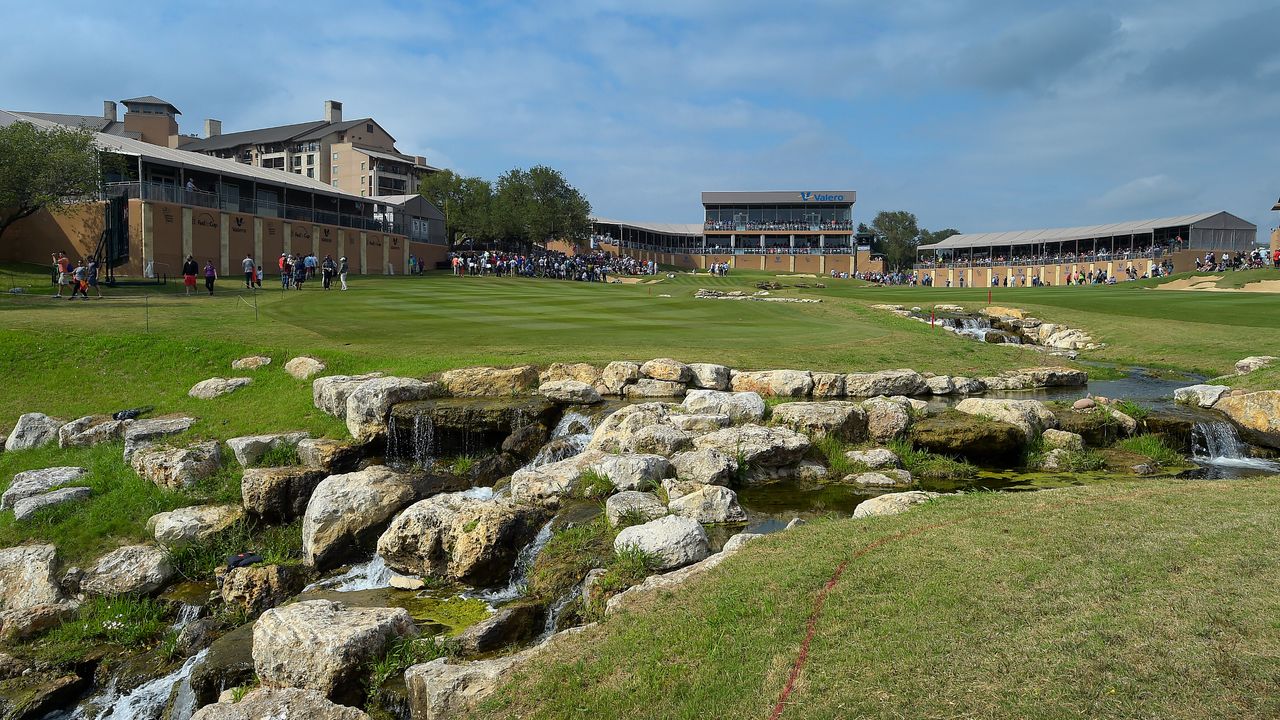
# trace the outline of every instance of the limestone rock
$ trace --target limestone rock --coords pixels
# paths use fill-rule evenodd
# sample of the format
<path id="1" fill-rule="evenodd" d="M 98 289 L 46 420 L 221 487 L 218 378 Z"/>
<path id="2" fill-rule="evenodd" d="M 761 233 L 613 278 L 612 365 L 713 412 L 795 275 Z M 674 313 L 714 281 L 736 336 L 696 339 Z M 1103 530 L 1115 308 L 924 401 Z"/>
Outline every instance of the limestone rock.
<path id="1" fill-rule="evenodd" d="M 72 483 L 84 477 L 87 473 L 86 468 L 62 466 L 21 472 L 14 475 L 9 487 L 0 496 L 0 508 L 12 509 L 18 501 L 46 493 L 54 488 Z"/>
<path id="2" fill-rule="evenodd" d="M 292 719 L 321 720 L 369 720 L 369 716 L 358 709 L 333 703 L 324 694 L 314 690 L 291 688 L 272 689 L 268 688 L 258 688 L 247 693 L 237 702 L 221 702 L 203 707 L 192 716 L 190 720 L 288 720 Z"/>
<path id="3" fill-rule="evenodd" d="M 363 454 L 363 447 L 345 441 L 323 438 L 308 438 L 299 441 L 296 450 L 299 461 L 303 466 L 334 472 L 347 472 L 355 469 Z"/>
<path id="4" fill-rule="evenodd" d="M 640 368 L 640 373 L 643 378 L 648 378 L 675 383 L 688 383 L 693 377 L 690 367 L 686 364 L 670 358 L 659 358 L 645 362 Z"/>
<path id="5" fill-rule="evenodd" d="M 732 424 L 732 420 L 728 415 L 714 414 L 677 414 L 669 416 L 669 421 L 674 428 L 695 435 L 710 433 Z"/>
<path id="6" fill-rule="evenodd" d="M 638 380 L 640 376 L 640 365 L 636 363 L 627 361 L 616 361 L 608 364 L 601 373 L 602 394 L 622 395 L 625 386 Z"/>
<path id="7" fill-rule="evenodd" d="M 304 381 L 324 371 L 327 367 L 325 363 L 317 359 L 306 356 L 301 356 L 290 359 L 284 366 L 285 371 L 293 378 Z"/>
<path id="8" fill-rule="evenodd" d="M 542 509 L 501 499 L 481 500 L 460 492 L 440 494 L 413 504 L 393 520 L 378 540 L 378 552 L 393 570 L 408 574 L 440 577 L 479 586 L 486 586 L 506 579 L 519 550 L 535 536 L 546 514 Z"/>
<path id="9" fill-rule="evenodd" d="M 732 422 L 745 422 L 756 423 L 762 420 L 766 411 L 766 405 L 760 394 L 755 392 L 724 392 L 709 390 L 691 390 L 685 396 L 682 406 L 686 412 L 702 414 L 724 415 L 729 417 Z"/>
<path id="10" fill-rule="evenodd" d="M 865 411 L 857 403 L 845 401 L 827 401 L 825 402 L 802 402 L 784 403 L 773 408 L 773 419 L 778 423 L 814 437 L 828 436 L 851 442 L 859 442 L 867 437 L 867 419 Z"/>
<path id="11" fill-rule="evenodd" d="M 243 467 L 248 468 L 258 463 L 261 458 L 269 452 L 291 446 L 296 446 L 304 439 L 308 438 L 308 433 L 304 431 L 247 436 L 231 438 L 226 441 L 238 463 Z"/>
<path id="12" fill-rule="evenodd" d="M 1044 430 L 1057 427 L 1057 421 L 1053 414 L 1040 402 L 1035 400 L 1023 400 L 967 398 L 954 407 L 958 412 L 1008 423 L 1018 428 L 1028 440 L 1037 436 Z"/>
<path id="13" fill-rule="evenodd" d="M 264 686 L 272 688 L 290 687 L 315 690 L 335 700 L 351 700 L 360 697 L 365 664 L 382 657 L 388 646 L 398 638 L 417 636 L 417 629 L 408 611 L 402 608 L 353 607 L 327 600 L 310 600 L 268 610 L 258 619 L 253 632 L 253 653 L 254 667 Z"/>
<path id="14" fill-rule="evenodd" d="M 671 425 L 655 425 L 642 428 L 624 439 L 620 444 L 620 450 L 626 453 L 639 453 L 669 456 L 686 449 L 690 446 L 694 435 Z"/>
<path id="15" fill-rule="evenodd" d="M 486 654 L 516 645 L 530 639 L 542 630 L 546 620 L 546 605 L 526 602 L 518 602 L 502 607 L 488 617 L 469 627 L 455 638 L 459 654 L 465 657 Z"/>
<path id="16" fill-rule="evenodd" d="M 671 413 L 668 405 L 660 403 L 640 403 L 623 407 L 603 419 L 597 427 L 586 449 L 613 452 L 622 451 L 624 446 L 630 444 L 631 437 L 645 428 L 655 425 L 669 425 L 668 417 Z"/>
<path id="17" fill-rule="evenodd" d="M 448 664 L 444 657 L 427 663 L 411 666 L 405 673 L 405 681 L 408 689 L 413 720 L 450 720 L 464 715 L 494 692 L 525 656 L 520 654 L 461 664 Z"/>
<path id="18" fill-rule="evenodd" d="M 1213 407 L 1223 396 L 1231 391 L 1231 387 L 1219 385 L 1199 384 L 1187 387 L 1179 388 L 1174 391 L 1175 402 L 1205 408 Z"/>
<path id="19" fill-rule="evenodd" d="M 501 397 L 527 393 L 537 387 L 539 379 L 537 369 L 529 365 L 506 369 L 483 367 L 467 368 L 448 371 L 441 375 L 441 381 L 450 394 L 455 397 Z"/>
<path id="20" fill-rule="evenodd" d="M 91 596 L 138 595 L 147 595 L 159 590 L 171 579 L 175 572 L 167 552 L 158 547 L 149 545 L 134 545 L 119 548 L 99 558 L 86 573 L 80 584 L 82 591 Z"/>
<path id="21" fill-rule="evenodd" d="M 181 448 L 146 447 L 134 453 L 130 461 L 133 468 L 139 475 L 160 487 L 172 490 L 184 489 L 216 473 L 221 468 L 222 460 L 220 446 L 216 441 L 208 441 Z"/>
<path id="22" fill-rule="evenodd" d="M 57 563 L 56 548 L 52 545 L 21 545 L 0 550 L 0 605 L 7 610 L 23 609 L 59 603 L 62 599 L 62 590 L 56 576 Z"/>
<path id="23" fill-rule="evenodd" d="M 737 372 L 732 374 L 731 387 L 736 392 L 753 392 L 765 397 L 779 397 L 802 398 L 811 396 L 814 384 L 811 373 L 807 371 L 785 370 Z"/>
<path id="24" fill-rule="evenodd" d="M 845 455 L 846 459 L 853 463 L 857 463 L 870 470 L 898 467 L 900 460 L 894 452 L 885 448 L 875 448 L 864 451 L 847 451 Z"/>
<path id="25" fill-rule="evenodd" d="M 939 493 L 920 491 L 909 491 L 905 492 L 884 494 L 864 501 L 855 508 L 853 518 L 858 519 L 869 517 L 895 515 L 905 512 L 915 505 L 923 503 L 939 496 Z"/>
<path id="26" fill-rule="evenodd" d="M 1021 429 L 1011 424 L 959 412 L 950 411 L 916 421 L 909 432 L 912 444 L 936 454 L 961 458 L 986 466 L 1007 467 L 1017 464 L 1021 457 L 1027 438 Z"/>
<path id="27" fill-rule="evenodd" d="M 312 383 L 313 403 L 316 408 L 336 418 L 345 419 L 347 398 L 361 385 L 370 380 L 383 377 L 381 372 L 350 376 L 346 375 L 336 375 L 317 378 Z"/>
<path id="28" fill-rule="evenodd" d="M 671 461 L 677 475 L 681 479 L 703 484 L 718 485 L 726 485 L 732 480 L 738 469 L 738 464 L 735 458 L 713 448 L 706 448 L 679 453 L 673 456 Z"/>
<path id="29" fill-rule="evenodd" d="M 703 559 L 709 555 L 709 546 L 706 534 L 699 522 L 686 518 L 668 515 L 643 524 L 626 528 L 619 532 L 614 542 L 615 552 L 622 552 L 630 548 L 636 548 L 652 555 L 657 560 L 657 569 L 664 570 L 679 568 Z"/>
<path id="30" fill-rule="evenodd" d="M 132 424 L 133 420 L 115 420 L 107 416 L 86 416 L 68 423 L 60 428 L 58 434 L 59 446 L 64 448 L 75 447 L 89 447 L 106 442 L 112 442 L 122 438 L 126 429 Z"/>
<path id="31" fill-rule="evenodd" d="M 886 442 L 895 438 L 904 433 L 910 427 L 912 419 L 908 406 L 882 398 L 874 398 L 864 402 L 862 406 L 866 414 L 867 432 L 869 438 L 877 442 Z"/>
<path id="32" fill-rule="evenodd" d="M 237 370 L 256 370 L 271 364 L 272 360 L 270 357 L 257 355 L 259 356 L 248 356 L 232 361 L 231 368 Z"/>
<path id="33" fill-rule="evenodd" d="M 670 501 L 669 508 L 672 513 L 695 521 L 702 524 L 721 524 L 746 522 L 747 514 L 739 505 L 736 492 L 726 487 L 715 485 L 706 485 L 694 491 L 684 494 Z"/>
<path id="34" fill-rule="evenodd" d="M 903 470 L 889 470 L 885 472 L 868 472 L 850 476 L 845 479 L 846 482 L 866 487 L 883 488 L 889 488 L 903 486 L 909 486 L 911 482 L 910 474 Z"/>
<path id="35" fill-rule="evenodd" d="M 75 616 L 79 607 L 79 601 L 67 601 L 24 608 L 6 609 L 0 612 L 0 639 L 10 642 L 19 642 L 28 640 L 59 625 Z"/>
<path id="36" fill-rule="evenodd" d="M 187 393 L 192 398 L 208 400 L 229 394 L 252 383 L 254 379 L 247 377 L 227 378 L 215 377 L 196 383 Z"/>
<path id="37" fill-rule="evenodd" d="M 13 507 L 15 520 L 27 520 L 40 510 L 66 503 L 86 499 L 93 493 L 89 487 L 68 487 L 18 500 Z"/>
<path id="38" fill-rule="evenodd" d="M 629 517 L 638 517 L 641 524 L 667 515 L 667 508 L 653 493 L 630 490 L 611 495 L 607 500 L 605 506 L 605 514 L 610 525 L 616 527 L 625 519 Z"/>
<path id="39" fill-rule="evenodd" d="M 571 380 L 587 384 L 594 387 L 601 384 L 602 376 L 602 370 L 587 363 L 563 363 L 557 362 L 550 365 L 539 374 L 539 382 L 543 384 L 565 380 Z"/>
<path id="40" fill-rule="evenodd" d="M 980 310 L 981 314 L 989 317 L 1000 318 L 1022 319 L 1026 316 L 1023 311 L 1019 309 L 1000 306 L 987 306 Z"/>
<path id="41" fill-rule="evenodd" d="M 846 393 L 845 375 L 841 373 L 813 372 L 811 376 L 813 380 L 812 396 L 815 400 L 844 398 Z"/>
<path id="42" fill-rule="evenodd" d="M 579 477 L 586 468 L 607 455 L 603 452 L 590 449 L 584 452 L 556 462 L 536 467 L 527 467 L 516 471 L 512 476 L 510 484 L 510 492 L 513 500 L 522 503 L 554 502 L 563 496 L 570 494 L 577 486 Z"/>
<path id="43" fill-rule="evenodd" d="M 538 387 L 538 392 L 553 402 L 565 404 L 593 404 L 601 402 L 602 398 L 594 386 L 577 380 L 554 380 L 542 384 Z"/>
<path id="44" fill-rule="evenodd" d="M 1247 440 L 1271 448 L 1280 448 L 1280 390 L 1270 390 L 1226 397 L 1214 405 L 1214 409 L 1227 415 L 1243 432 Z"/>
<path id="45" fill-rule="evenodd" d="M 299 568 L 276 565 L 259 565 L 233 568 L 224 574 L 220 587 L 220 593 L 224 602 L 255 614 L 283 603 L 302 589 L 305 578 Z"/>
<path id="46" fill-rule="evenodd" d="M 745 425 L 727 428 L 694 439 L 694 446 L 699 449 L 713 449 L 756 468 L 782 467 L 799 461 L 810 447 L 810 442 L 807 437 L 786 428 Z"/>
<path id="47" fill-rule="evenodd" d="M 387 419 L 393 404 L 439 397 L 443 392 L 441 385 L 410 378 L 382 377 L 365 381 L 355 388 L 346 398 L 345 418 L 348 430 L 357 441 L 367 441 L 386 432 Z"/>
<path id="48" fill-rule="evenodd" d="M 686 393 L 686 386 L 676 382 L 659 380 L 648 378 L 641 378 L 632 384 L 626 385 L 623 389 L 623 395 L 628 398 L 644 399 L 649 398 L 677 398 L 684 397 Z"/>
<path id="49" fill-rule="evenodd" d="M 1040 464 L 1040 469 L 1044 471 L 1053 472 L 1062 472 L 1070 469 L 1070 451 L 1065 448 L 1057 447 L 1047 451 L 1042 458 Z"/>
<path id="50" fill-rule="evenodd" d="M 932 395 L 950 395 L 956 393 L 956 386 L 954 380 L 949 376 L 934 376 L 925 379 L 927 388 Z"/>
<path id="51" fill-rule="evenodd" d="M 1073 402 L 1072 409 L 1076 411 L 1086 411 L 1095 409 L 1097 405 L 1096 401 L 1091 398 L 1081 398 Z"/>
<path id="52" fill-rule="evenodd" d="M 326 477 L 326 471 L 318 468 L 293 466 L 295 467 L 251 468 L 244 471 L 241 486 L 243 506 L 250 514 L 271 522 L 287 522 L 304 514 L 315 487 Z"/>
<path id="53" fill-rule="evenodd" d="M 761 537 L 759 534 L 739 533 L 726 542 L 722 551 L 684 568 L 662 574 L 651 575 L 641 583 L 609 599 L 606 605 L 606 613 L 610 614 L 624 608 L 640 599 L 678 587 L 693 578 L 706 573 L 719 565 L 725 560 L 741 550 L 748 542 Z"/>
<path id="54" fill-rule="evenodd" d="M 687 366 L 692 374 L 692 385 L 696 388 L 721 391 L 728 390 L 730 386 L 730 369 L 723 365 L 704 363 L 692 363 Z"/>
<path id="55" fill-rule="evenodd" d="M 392 471 L 384 466 L 372 466 L 357 472 L 329 476 L 318 484 L 312 494 L 304 515 L 302 527 L 304 559 L 307 564 L 318 569 L 327 569 L 359 554 L 362 547 L 366 547 L 395 514 L 414 500 L 416 493 L 408 477 Z"/>
<path id="56" fill-rule="evenodd" d="M 4 448 L 6 452 L 30 449 L 40 447 L 58 440 L 58 433 L 64 422 L 41 413 L 27 413 L 20 416 L 16 424 L 7 437 Z"/>
<path id="57" fill-rule="evenodd" d="M 1044 431 L 1041 437 L 1045 448 L 1048 449 L 1057 449 L 1059 448 L 1070 451 L 1081 451 L 1084 447 L 1083 438 L 1079 434 L 1050 428 Z"/>
<path id="58" fill-rule="evenodd" d="M 180 508 L 172 511 L 159 513 L 148 518 L 146 528 L 161 545 L 174 546 L 207 540 L 224 531 L 245 517 L 244 509 L 237 505 L 202 505 Z"/>
<path id="59" fill-rule="evenodd" d="M 850 397 L 867 397 L 900 395 L 907 396 L 926 394 L 929 390 L 924 377 L 914 370 L 904 369 L 874 372 L 846 374 L 845 379 L 845 394 Z"/>
<path id="60" fill-rule="evenodd" d="M 671 464 L 664 456 L 653 454 L 623 454 L 619 455 L 609 454 L 588 466 L 590 470 L 608 477 L 617 490 L 636 490 L 656 483 L 673 472 Z"/>
<path id="61" fill-rule="evenodd" d="M 985 393 L 988 389 L 981 380 L 975 378 L 963 377 L 953 377 L 952 381 L 954 388 L 954 393 L 961 395 L 975 395 Z"/>
<path id="62" fill-rule="evenodd" d="M 180 417 L 157 418 L 133 421 L 123 432 L 125 443 L 124 458 L 126 462 L 131 460 L 133 454 L 140 449 L 166 438 L 183 433 L 190 429 L 197 421 L 194 417 Z"/>
<path id="63" fill-rule="evenodd" d="M 1235 364 L 1235 368 L 1236 374 L 1241 375 L 1246 374 L 1271 365 L 1280 358 L 1273 356 L 1252 356 L 1243 359 Z"/>

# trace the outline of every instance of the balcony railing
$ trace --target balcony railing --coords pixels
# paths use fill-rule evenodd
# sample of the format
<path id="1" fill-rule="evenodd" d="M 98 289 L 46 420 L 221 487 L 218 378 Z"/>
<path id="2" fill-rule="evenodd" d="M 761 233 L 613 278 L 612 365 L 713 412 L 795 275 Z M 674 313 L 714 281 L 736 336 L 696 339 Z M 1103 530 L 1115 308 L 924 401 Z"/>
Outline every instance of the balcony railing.
<path id="1" fill-rule="evenodd" d="M 1153 260 L 1161 259 L 1170 254 L 1169 248 L 1159 247 L 1144 250 L 1052 255 L 1005 258 L 980 257 L 962 260 L 938 261 L 917 261 L 913 267 L 920 269 L 953 269 L 995 267 L 1023 267 L 1047 265 L 1065 265 L 1104 262 L 1123 262 L 1146 259 Z"/>

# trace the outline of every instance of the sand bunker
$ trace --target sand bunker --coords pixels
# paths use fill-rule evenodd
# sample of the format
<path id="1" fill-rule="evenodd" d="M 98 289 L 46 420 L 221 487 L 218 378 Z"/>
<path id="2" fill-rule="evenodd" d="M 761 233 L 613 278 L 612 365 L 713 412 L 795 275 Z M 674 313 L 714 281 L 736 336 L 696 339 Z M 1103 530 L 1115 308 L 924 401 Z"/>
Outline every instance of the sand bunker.
<path id="1" fill-rule="evenodd" d="M 782 275 L 775 275 L 775 277 L 782 278 L 816 278 L 817 276 L 813 274 L 784 274 Z"/>
<path id="2" fill-rule="evenodd" d="M 1280 280 L 1267 280 L 1250 282 L 1239 288 L 1221 288 L 1216 286 L 1216 282 L 1224 278 L 1217 276 L 1204 276 L 1183 279 L 1160 285 L 1158 289 L 1177 290 L 1186 290 L 1216 292 L 1241 292 L 1280 293 Z"/>
<path id="3" fill-rule="evenodd" d="M 1202 276 L 1196 277 L 1186 278 L 1162 284 L 1158 286 L 1159 289 L 1170 290 L 1189 290 L 1216 289 L 1215 284 L 1218 281 L 1224 279 L 1220 276 Z"/>

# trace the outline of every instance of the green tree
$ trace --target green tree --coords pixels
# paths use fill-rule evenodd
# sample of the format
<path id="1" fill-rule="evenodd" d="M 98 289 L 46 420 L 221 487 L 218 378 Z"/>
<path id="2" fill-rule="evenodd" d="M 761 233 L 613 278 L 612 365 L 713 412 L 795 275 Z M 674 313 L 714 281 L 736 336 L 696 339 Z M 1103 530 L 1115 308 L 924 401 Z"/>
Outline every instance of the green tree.
<path id="1" fill-rule="evenodd" d="M 553 240 L 567 240 L 579 246 L 584 244 L 590 232 L 590 205 L 582 193 L 570 184 L 558 170 L 545 166 L 535 166 L 527 170 L 513 169 L 499 177 L 493 195 L 493 205 L 490 215 L 495 236 L 525 245 L 544 244 Z"/>
<path id="2" fill-rule="evenodd" d="M 16 122 L 0 128 L 0 238 L 13 224 L 42 210 L 53 212 L 67 211 L 79 200 L 96 197 L 100 190 L 101 164 L 93 133 L 85 128 L 70 129 L 60 126 L 44 129 L 27 122 Z"/>
<path id="3" fill-rule="evenodd" d="M 881 211 L 875 216 L 871 227 L 881 245 L 888 268 L 908 268 L 914 264 L 916 248 L 919 242 L 920 232 L 916 215 L 907 211 Z"/>
<path id="4" fill-rule="evenodd" d="M 960 231 L 952 228 L 948 228 L 937 231 L 930 231 L 926 229 L 921 229 L 919 235 L 919 246 L 931 245 L 942 241 L 952 236 L 960 234 Z"/>
<path id="5" fill-rule="evenodd" d="M 446 234 L 452 249 L 463 235 L 485 239 L 491 236 L 489 214 L 492 198 L 492 188 L 489 182 L 479 177 L 463 177 L 447 169 L 426 176 L 420 181 L 419 192 L 445 215 Z"/>

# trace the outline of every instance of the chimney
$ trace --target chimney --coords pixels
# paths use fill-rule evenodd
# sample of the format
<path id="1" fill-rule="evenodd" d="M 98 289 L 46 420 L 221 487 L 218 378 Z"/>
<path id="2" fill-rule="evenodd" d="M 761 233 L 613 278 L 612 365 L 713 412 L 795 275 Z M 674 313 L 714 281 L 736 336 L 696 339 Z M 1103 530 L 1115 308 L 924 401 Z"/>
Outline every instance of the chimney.
<path id="1" fill-rule="evenodd" d="M 118 122 L 117 107 L 115 101 L 105 100 L 103 107 L 103 117 L 112 122 Z"/>
<path id="2" fill-rule="evenodd" d="M 325 103 L 325 113 L 324 117 L 326 122 L 333 123 L 338 123 L 342 121 L 342 102 L 334 100 L 327 100 Z"/>
<path id="3" fill-rule="evenodd" d="M 214 119 L 206 119 L 204 123 L 205 138 L 212 138 L 221 134 L 221 121 Z"/>

